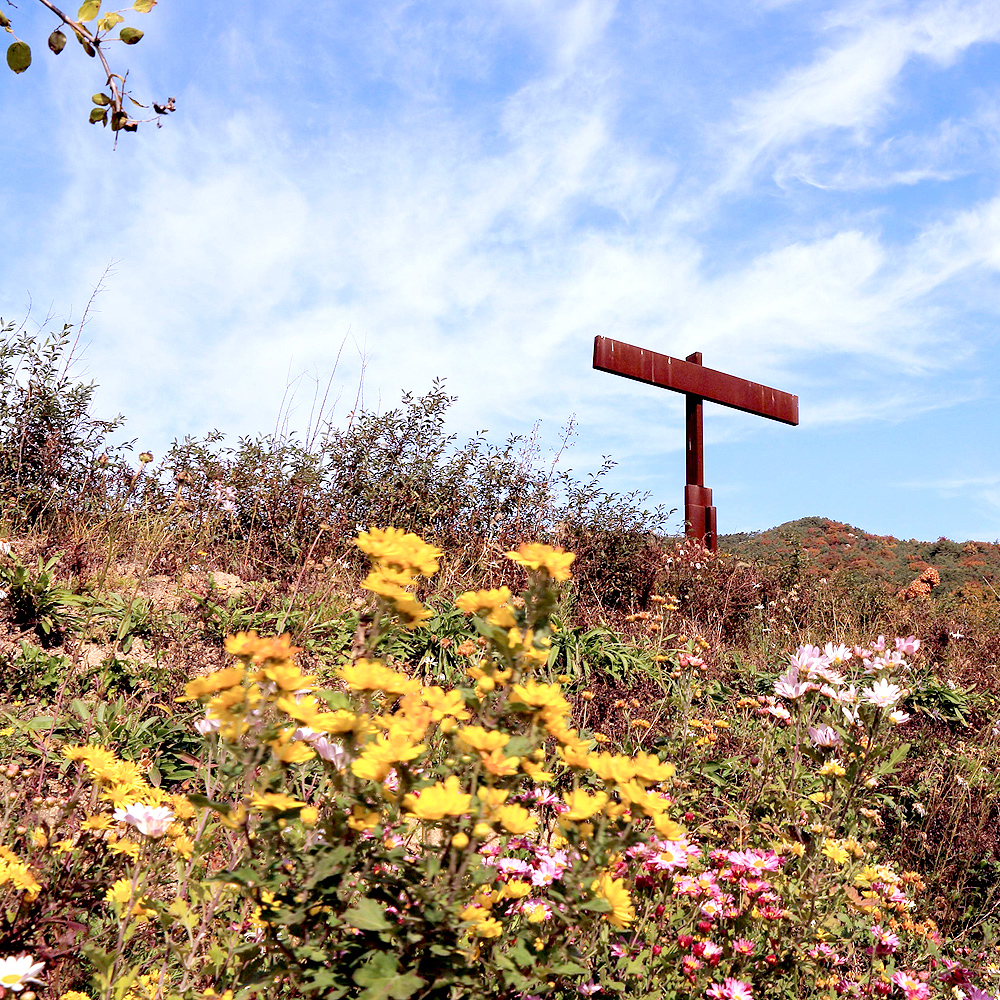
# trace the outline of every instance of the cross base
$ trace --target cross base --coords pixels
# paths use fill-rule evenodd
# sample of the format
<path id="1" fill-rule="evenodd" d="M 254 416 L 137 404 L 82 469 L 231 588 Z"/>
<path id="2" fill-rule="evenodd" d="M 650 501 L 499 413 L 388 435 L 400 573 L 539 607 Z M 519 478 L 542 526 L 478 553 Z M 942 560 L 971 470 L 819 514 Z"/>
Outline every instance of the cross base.
<path id="1" fill-rule="evenodd" d="M 716 509 L 712 504 L 712 490 L 703 486 L 688 484 L 685 487 L 685 532 L 687 536 L 696 538 L 702 541 L 706 548 L 713 552 L 717 551 L 717 522 Z"/>

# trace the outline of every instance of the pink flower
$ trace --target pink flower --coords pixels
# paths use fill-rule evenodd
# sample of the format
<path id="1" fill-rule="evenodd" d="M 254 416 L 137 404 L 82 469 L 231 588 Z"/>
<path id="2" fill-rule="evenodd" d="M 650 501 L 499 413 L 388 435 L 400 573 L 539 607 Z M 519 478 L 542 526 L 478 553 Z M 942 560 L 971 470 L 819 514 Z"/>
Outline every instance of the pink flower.
<path id="1" fill-rule="evenodd" d="M 885 680 L 875 681 L 873 685 L 862 690 L 862 696 L 864 700 L 880 708 L 887 709 L 892 709 L 904 693 L 902 688 Z"/>
<path id="2" fill-rule="evenodd" d="M 872 926 L 870 930 L 876 942 L 874 951 L 876 955 L 894 954 L 900 943 L 899 936 L 890 930 L 885 929 L 876 924 Z"/>
<path id="3" fill-rule="evenodd" d="M 921 644 L 920 640 L 911 635 L 905 638 L 896 637 L 895 642 L 896 650 L 906 655 L 914 655 L 918 650 Z"/>
<path id="4" fill-rule="evenodd" d="M 733 940 L 732 947 L 734 954 L 746 956 L 754 954 L 755 949 L 755 945 L 750 939 L 742 938 Z"/>
<path id="5" fill-rule="evenodd" d="M 750 984 L 731 978 L 726 978 L 722 984 L 713 984 L 707 988 L 706 995 L 714 1000 L 752 1000 L 752 994 Z"/>
<path id="6" fill-rule="evenodd" d="M 904 971 L 897 971 L 891 978 L 891 982 L 903 991 L 906 1000 L 928 1000 L 930 993 L 929 987 Z"/>
<path id="7" fill-rule="evenodd" d="M 812 685 L 799 681 L 799 669 L 797 665 L 792 665 L 776 681 L 773 688 L 775 695 L 793 700 L 800 698 L 811 689 Z"/>
<path id="8" fill-rule="evenodd" d="M 842 742 L 839 734 L 830 725 L 821 725 L 817 727 L 808 726 L 808 731 L 810 738 L 814 745 L 824 747 L 833 747 L 838 745 Z"/>

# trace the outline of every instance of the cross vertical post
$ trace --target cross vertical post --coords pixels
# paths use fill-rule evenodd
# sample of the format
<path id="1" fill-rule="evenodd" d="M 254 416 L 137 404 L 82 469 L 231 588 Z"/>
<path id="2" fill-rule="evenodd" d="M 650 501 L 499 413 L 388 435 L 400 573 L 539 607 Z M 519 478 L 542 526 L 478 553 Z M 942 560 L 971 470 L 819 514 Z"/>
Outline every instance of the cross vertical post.
<path id="1" fill-rule="evenodd" d="M 703 447 L 703 402 L 708 401 L 790 425 L 798 425 L 798 396 L 702 366 L 702 353 L 696 352 L 682 360 L 599 335 L 594 340 L 593 368 L 686 395 L 686 433 L 685 535 L 699 539 L 713 552 L 717 550 L 717 519 L 711 490 L 704 486 Z"/>
<path id="2" fill-rule="evenodd" d="M 697 538 L 711 551 L 717 551 L 717 528 L 716 509 L 712 503 L 712 491 L 704 486 L 703 409 L 703 397 L 687 391 L 685 395 L 686 403 L 686 475 L 685 498 L 685 535 Z M 702 366 L 702 352 L 695 352 L 685 358 L 688 363 Z"/>

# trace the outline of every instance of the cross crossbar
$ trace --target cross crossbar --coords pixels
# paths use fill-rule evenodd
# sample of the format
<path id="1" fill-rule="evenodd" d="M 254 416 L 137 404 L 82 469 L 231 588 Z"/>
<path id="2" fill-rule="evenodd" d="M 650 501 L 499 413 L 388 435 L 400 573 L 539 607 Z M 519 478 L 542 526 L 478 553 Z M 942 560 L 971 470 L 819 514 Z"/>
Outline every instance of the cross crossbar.
<path id="1" fill-rule="evenodd" d="M 659 387 L 681 392 L 736 409 L 792 425 L 798 425 L 798 400 L 797 396 L 680 359 L 661 354 L 606 337 L 596 336 L 594 346 L 593 368 Z"/>

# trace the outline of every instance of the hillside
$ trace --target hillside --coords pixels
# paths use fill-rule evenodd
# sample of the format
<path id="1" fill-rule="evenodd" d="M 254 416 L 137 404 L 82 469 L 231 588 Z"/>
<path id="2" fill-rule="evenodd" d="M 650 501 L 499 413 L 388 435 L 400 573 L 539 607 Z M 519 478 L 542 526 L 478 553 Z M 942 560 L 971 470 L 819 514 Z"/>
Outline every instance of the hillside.
<path id="1" fill-rule="evenodd" d="M 930 566 L 938 571 L 941 581 L 935 592 L 938 596 L 960 590 L 969 591 L 989 590 L 990 585 L 1000 590 L 1000 544 L 972 541 L 958 543 L 942 537 L 931 543 L 870 534 L 856 527 L 820 517 L 807 517 L 788 522 L 763 532 L 725 535 L 719 537 L 719 548 L 749 562 L 760 562 L 767 565 L 795 567 L 802 576 L 823 577 L 854 575 L 877 580 L 893 591 L 905 587 Z"/>

